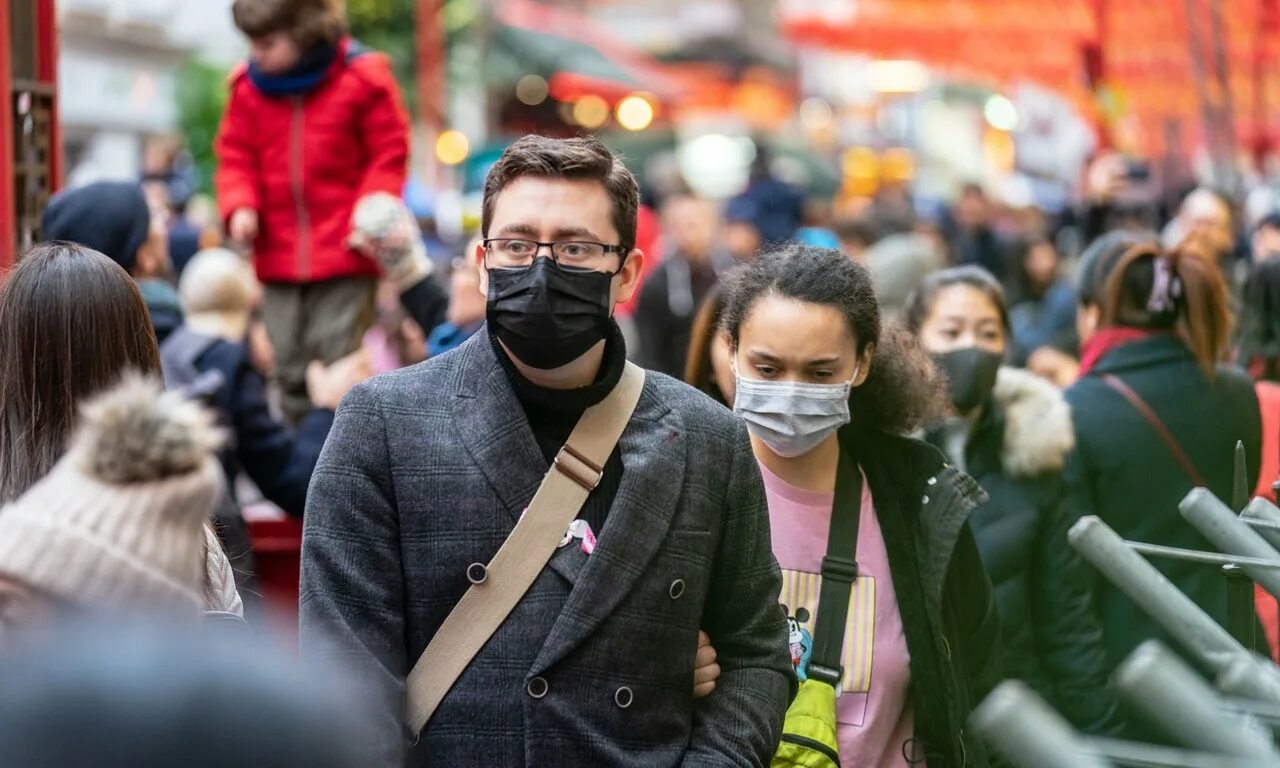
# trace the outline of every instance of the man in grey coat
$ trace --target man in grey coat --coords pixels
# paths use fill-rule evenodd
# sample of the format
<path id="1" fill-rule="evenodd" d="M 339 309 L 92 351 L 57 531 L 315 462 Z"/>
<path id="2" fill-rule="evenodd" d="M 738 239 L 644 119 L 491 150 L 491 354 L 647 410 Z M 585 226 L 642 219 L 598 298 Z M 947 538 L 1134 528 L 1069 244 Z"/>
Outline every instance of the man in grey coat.
<path id="1" fill-rule="evenodd" d="M 487 326 L 456 351 L 356 387 L 343 403 L 310 487 L 303 545 L 301 627 L 303 653 L 353 674 L 362 692 L 376 700 L 367 765 L 604 766 L 766 766 L 776 746 L 794 682 L 762 487 L 745 428 L 732 414 L 680 382 L 649 372 L 634 414 L 561 548 L 445 697 L 413 748 L 403 721 L 406 675 L 469 586 L 469 567 L 490 561 L 515 525 L 582 412 L 605 398 L 622 376 L 627 351 L 611 311 L 636 292 L 644 254 L 634 248 L 639 189 L 631 173 L 594 138 L 558 140 L 527 136 L 507 150 L 485 181 L 482 244 L 476 253 L 487 298 Z M 694 701 L 692 688 L 699 629 L 711 636 L 722 672 L 714 694 Z"/>

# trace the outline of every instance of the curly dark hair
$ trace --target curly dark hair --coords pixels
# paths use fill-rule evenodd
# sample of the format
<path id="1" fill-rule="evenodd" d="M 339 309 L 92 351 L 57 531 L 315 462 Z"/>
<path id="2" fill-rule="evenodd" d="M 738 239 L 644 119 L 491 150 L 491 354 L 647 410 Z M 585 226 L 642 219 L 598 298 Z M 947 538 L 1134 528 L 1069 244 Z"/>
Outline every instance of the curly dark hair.
<path id="1" fill-rule="evenodd" d="M 760 297 L 775 296 L 834 307 L 844 315 L 855 340 L 857 354 L 861 356 L 872 343 L 875 347 L 868 380 L 850 392 L 850 407 L 854 428 L 903 435 L 945 416 L 948 406 L 945 388 L 932 363 L 911 334 L 896 326 L 883 326 L 869 271 L 837 251 L 793 243 L 765 254 L 735 271 L 729 279 L 721 325 L 737 345 L 741 326 Z"/>

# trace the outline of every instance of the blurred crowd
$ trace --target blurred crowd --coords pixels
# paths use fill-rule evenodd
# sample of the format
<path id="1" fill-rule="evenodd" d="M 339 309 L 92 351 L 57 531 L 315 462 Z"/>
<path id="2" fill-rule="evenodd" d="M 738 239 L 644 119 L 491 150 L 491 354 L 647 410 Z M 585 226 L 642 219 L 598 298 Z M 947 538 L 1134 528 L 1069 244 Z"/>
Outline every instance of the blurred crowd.
<path id="1" fill-rule="evenodd" d="M 803 580 L 828 545 L 826 525 L 846 490 L 842 450 L 854 456 L 876 510 L 851 545 L 887 586 L 872 596 L 877 654 L 865 671 L 886 682 L 850 725 L 856 695 L 836 703 L 841 753 L 902 754 L 906 763 L 953 764 L 969 708 L 1001 676 L 1025 680 L 1084 731 L 1101 736 L 1135 732 L 1105 687 L 1108 674 L 1142 641 L 1164 633 L 1078 559 L 1065 534 L 1075 519 L 1097 514 L 1125 538 L 1195 550 L 1209 547 L 1177 514 L 1177 502 L 1194 486 L 1234 499 L 1237 443 L 1244 445 L 1247 488 L 1273 500 L 1280 471 L 1280 200 L 1263 187 L 1243 195 L 1195 186 L 1165 204 L 1145 193 L 1145 168 L 1125 156 L 1101 152 L 1082 170 L 1079 201 L 1055 213 L 997 202 L 979 183 L 963 184 L 943 210 L 923 212 L 908 183 L 888 183 L 870 198 L 833 204 L 780 179 L 762 142 L 746 189 L 727 199 L 706 199 L 680 183 L 638 190 L 635 215 L 618 211 L 620 170 L 602 181 L 643 259 L 628 262 L 630 248 L 510 228 L 429 253 L 423 227 L 403 201 L 409 123 L 386 58 L 345 36 L 341 18 L 283 0 L 236 0 L 235 17 L 254 51 L 230 79 L 231 100 L 217 140 L 216 200 L 198 196 L 179 141 L 156 142 L 139 180 L 97 183 L 56 194 L 42 217 L 42 238 L 0 282 L 0 705 L 0 761 L 7 765 L 190 765 L 361 765 L 362 712 L 319 683 L 343 670 L 307 674 L 269 633 L 251 532 L 242 510 L 264 501 L 309 524 L 304 556 L 314 623 L 335 622 L 374 591 L 328 589 L 333 569 L 368 566 L 380 578 L 401 579 L 399 564 L 363 546 L 329 550 L 337 519 L 354 519 L 367 500 L 333 478 L 360 475 L 361 454 L 385 449 L 336 438 L 335 421 L 373 412 L 367 399 L 391 371 L 438 372 L 493 341 L 522 411 L 534 435 L 508 454 L 554 462 L 574 422 L 558 424 L 563 406 L 521 377 L 580 359 L 577 337 L 604 343 L 604 367 L 630 360 L 702 392 L 687 408 L 716 425 L 745 423 L 762 478 L 743 487 L 766 500 L 775 560 L 793 651 L 812 652 L 816 591 Z M 598 181 L 536 140 L 523 151 L 547 153 L 541 163 L 503 159 L 485 187 L 485 228 L 522 174 L 543 181 Z M 428 435 L 383 425 L 385 440 L 420 440 L 420 464 L 391 464 L 374 484 L 384 497 L 460 462 Z M 1221 624 L 1227 620 L 1226 584 L 1214 569 L 1161 561 L 1161 571 Z M 557 269 L 554 281 L 504 288 L 492 277 L 495 246 L 529 270 Z M 732 672 L 737 642 L 711 634 L 722 664 L 696 657 L 703 694 Z M 1274 601 L 1258 593 L 1259 651 L 1280 657 L 1280 619 Z M 592 305 L 584 272 L 634 289 L 604 311 Z M 617 271 L 572 266 L 577 246 L 609 247 L 591 258 L 619 257 Z M 351 452 L 349 466 L 331 458 L 318 502 L 314 478 L 326 443 Z M 904 745 L 920 739 L 948 754 L 918 759 Z M 533 320 L 537 307 L 557 300 L 575 309 Z M 436 529 L 426 524 L 394 540 L 416 545 Z M 399 408 L 434 414 L 435 402 L 404 401 Z M 295 109 L 307 112 L 306 131 L 289 130 Z M 627 710 L 622 686 L 604 706 Z M 926 564 L 904 576 L 906 557 Z"/>

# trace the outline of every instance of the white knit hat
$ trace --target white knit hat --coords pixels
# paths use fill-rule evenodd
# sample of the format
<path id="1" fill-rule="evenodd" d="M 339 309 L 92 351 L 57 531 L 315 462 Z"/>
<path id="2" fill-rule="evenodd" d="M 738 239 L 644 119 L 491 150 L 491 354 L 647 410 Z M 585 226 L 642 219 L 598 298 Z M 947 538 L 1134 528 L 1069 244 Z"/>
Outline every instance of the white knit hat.
<path id="1" fill-rule="evenodd" d="M 161 393 L 157 383 L 132 375 L 115 388 L 82 407 L 81 425 L 67 454 L 48 475 L 0 512 L 0 574 L 87 608 L 140 607 L 158 611 L 179 607 L 200 610 L 205 574 L 205 526 L 222 489 L 223 475 L 215 454 L 223 439 L 210 414 L 177 393 Z"/>

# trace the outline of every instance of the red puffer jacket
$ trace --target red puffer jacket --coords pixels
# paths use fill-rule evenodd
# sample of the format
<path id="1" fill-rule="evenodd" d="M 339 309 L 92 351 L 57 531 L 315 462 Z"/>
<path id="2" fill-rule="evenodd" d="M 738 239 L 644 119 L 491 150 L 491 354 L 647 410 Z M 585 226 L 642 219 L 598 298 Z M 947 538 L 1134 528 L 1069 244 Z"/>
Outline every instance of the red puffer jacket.
<path id="1" fill-rule="evenodd" d="M 379 274 L 375 263 L 344 245 L 351 232 L 351 217 L 356 202 L 368 193 L 385 192 L 400 196 L 405 182 L 408 153 L 408 118 L 386 55 L 355 51 L 349 38 L 341 41 L 337 57 L 323 83 L 308 94 L 290 97 L 267 97 L 252 82 L 243 64 L 231 76 L 229 101 L 214 147 L 220 162 L 214 181 L 224 222 L 238 209 L 251 208 L 259 213 L 259 235 L 253 247 L 258 278 L 265 282 L 310 283 L 338 277 Z"/>

